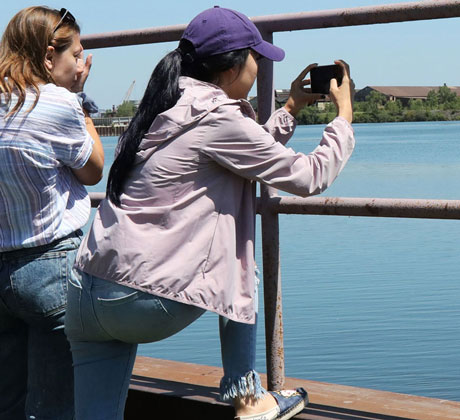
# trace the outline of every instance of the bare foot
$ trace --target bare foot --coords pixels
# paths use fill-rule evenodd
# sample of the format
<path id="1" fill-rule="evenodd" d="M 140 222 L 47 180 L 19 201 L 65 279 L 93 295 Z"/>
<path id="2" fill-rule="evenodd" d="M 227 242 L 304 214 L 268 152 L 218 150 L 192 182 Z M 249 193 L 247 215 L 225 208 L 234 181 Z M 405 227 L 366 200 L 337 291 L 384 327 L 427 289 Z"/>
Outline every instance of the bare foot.
<path id="1" fill-rule="evenodd" d="M 255 399 L 251 397 L 242 398 L 234 399 L 234 403 L 235 413 L 236 416 L 244 416 L 253 415 L 267 411 L 277 406 L 277 402 L 271 394 L 267 393 L 263 397 L 259 399 Z"/>

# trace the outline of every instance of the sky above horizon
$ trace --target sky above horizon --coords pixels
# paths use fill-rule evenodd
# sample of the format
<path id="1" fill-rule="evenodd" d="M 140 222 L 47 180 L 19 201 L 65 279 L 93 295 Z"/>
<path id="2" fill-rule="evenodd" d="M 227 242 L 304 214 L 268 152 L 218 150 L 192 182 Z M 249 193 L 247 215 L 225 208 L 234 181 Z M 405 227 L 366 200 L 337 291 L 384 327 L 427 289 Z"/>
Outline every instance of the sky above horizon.
<path id="1" fill-rule="evenodd" d="M 275 63 L 275 88 L 280 89 L 289 88 L 291 82 L 305 66 L 311 63 L 328 64 L 339 58 L 349 62 L 356 88 L 362 88 L 368 85 L 400 85 L 439 86 L 445 83 L 450 86 L 460 86 L 460 54 L 458 46 L 460 39 L 460 18 L 443 19 L 338 28 L 332 28 L 276 33 L 274 37 L 274 43 L 287 51 L 284 62 Z M 237 10 L 249 16 L 259 16 L 285 13 L 379 5 L 403 2 L 388 0 L 352 0 L 348 1 L 330 0 L 293 0 L 286 2 L 271 0 L 231 0 L 211 1 L 207 0 L 154 2 L 150 0 L 111 0 L 64 2 L 52 0 L 44 3 L 49 7 L 68 8 L 77 19 L 82 29 L 82 35 L 123 30 L 165 26 L 188 23 L 196 14 L 216 4 Z M 104 109 L 120 104 L 133 81 L 136 81 L 130 99 L 141 99 L 153 68 L 162 57 L 178 45 L 170 43 L 88 50 L 93 56 L 93 67 L 85 91 Z M 22 8 L 39 4 L 32 1 L 17 0 L 3 3 L 0 18 L 0 31 L 2 34 L 10 18 Z"/>

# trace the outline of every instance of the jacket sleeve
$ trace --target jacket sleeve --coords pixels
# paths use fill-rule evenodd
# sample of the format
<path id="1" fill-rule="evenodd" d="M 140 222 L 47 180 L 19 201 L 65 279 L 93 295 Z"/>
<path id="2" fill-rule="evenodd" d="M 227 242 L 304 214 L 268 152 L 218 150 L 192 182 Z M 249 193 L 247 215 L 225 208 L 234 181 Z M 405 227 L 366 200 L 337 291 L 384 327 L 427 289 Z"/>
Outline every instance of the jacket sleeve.
<path id="1" fill-rule="evenodd" d="M 283 107 L 281 107 L 272 114 L 266 123 L 262 126 L 275 140 L 284 144 L 291 138 L 293 134 L 297 124 L 295 118 Z"/>
<path id="2" fill-rule="evenodd" d="M 325 129 L 319 145 L 309 154 L 297 153 L 280 143 L 291 135 L 279 136 L 283 129 L 282 124 L 275 124 L 270 127 L 270 120 L 266 125 L 267 131 L 250 118 L 245 116 L 237 106 L 221 106 L 207 120 L 206 138 L 203 142 L 202 147 L 203 152 L 213 160 L 241 177 L 257 181 L 281 190 L 304 197 L 320 193 L 330 186 L 346 164 L 353 150 L 355 142 L 352 127 L 346 120 L 340 117 L 335 118 Z M 281 142 L 277 141 L 271 133 L 278 137 Z M 284 118 L 281 114 L 275 117 Z"/>

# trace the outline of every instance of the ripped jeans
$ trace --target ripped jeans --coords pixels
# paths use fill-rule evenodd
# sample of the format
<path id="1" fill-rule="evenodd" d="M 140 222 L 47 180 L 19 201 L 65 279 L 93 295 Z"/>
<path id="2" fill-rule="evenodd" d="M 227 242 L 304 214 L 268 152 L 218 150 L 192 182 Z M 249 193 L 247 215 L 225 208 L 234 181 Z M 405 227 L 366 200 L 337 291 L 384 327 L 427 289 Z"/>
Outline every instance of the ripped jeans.
<path id="1" fill-rule="evenodd" d="M 65 330 L 70 342 L 74 364 L 75 388 L 75 408 L 77 420 L 123 420 L 124 407 L 137 350 L 138 343 L 155 342 L 173 335 L 186 327 L 202 315 L 206 310 L 190 305 L 180 303 L 146 293 L 81 272 L 81 281 L 69 280 Z M 219 322 L 224 376 L 221 382 L 220 392 L 222 400 L 228 400 L 249 395 L 259 398 L 266 392 L 262 387 L 259 376 L 255 370 L 256 324 L 246 324 L 235 322 L 221 316 Z M 254 304 L 257 305 L 257 287 Z"/>

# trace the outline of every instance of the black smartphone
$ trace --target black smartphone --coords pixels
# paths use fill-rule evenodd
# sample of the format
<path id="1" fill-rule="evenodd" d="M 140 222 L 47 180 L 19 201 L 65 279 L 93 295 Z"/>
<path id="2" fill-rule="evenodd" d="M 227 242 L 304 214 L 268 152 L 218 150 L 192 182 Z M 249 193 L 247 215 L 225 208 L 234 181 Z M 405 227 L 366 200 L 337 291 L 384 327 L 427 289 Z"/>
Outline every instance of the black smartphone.
<path id="1" fill-rule="evenodd" d="M 330 84 L 330 80 L 333 78 L 337 79 L 338 86 L 341 86 L 343 74 L 342 69 L 339 65 L 327 65 L 325 66 L 319 66 L 315 67 L 310 70 L 311 85 L 311 89 L 312 93 L 329 94 Z"/>

